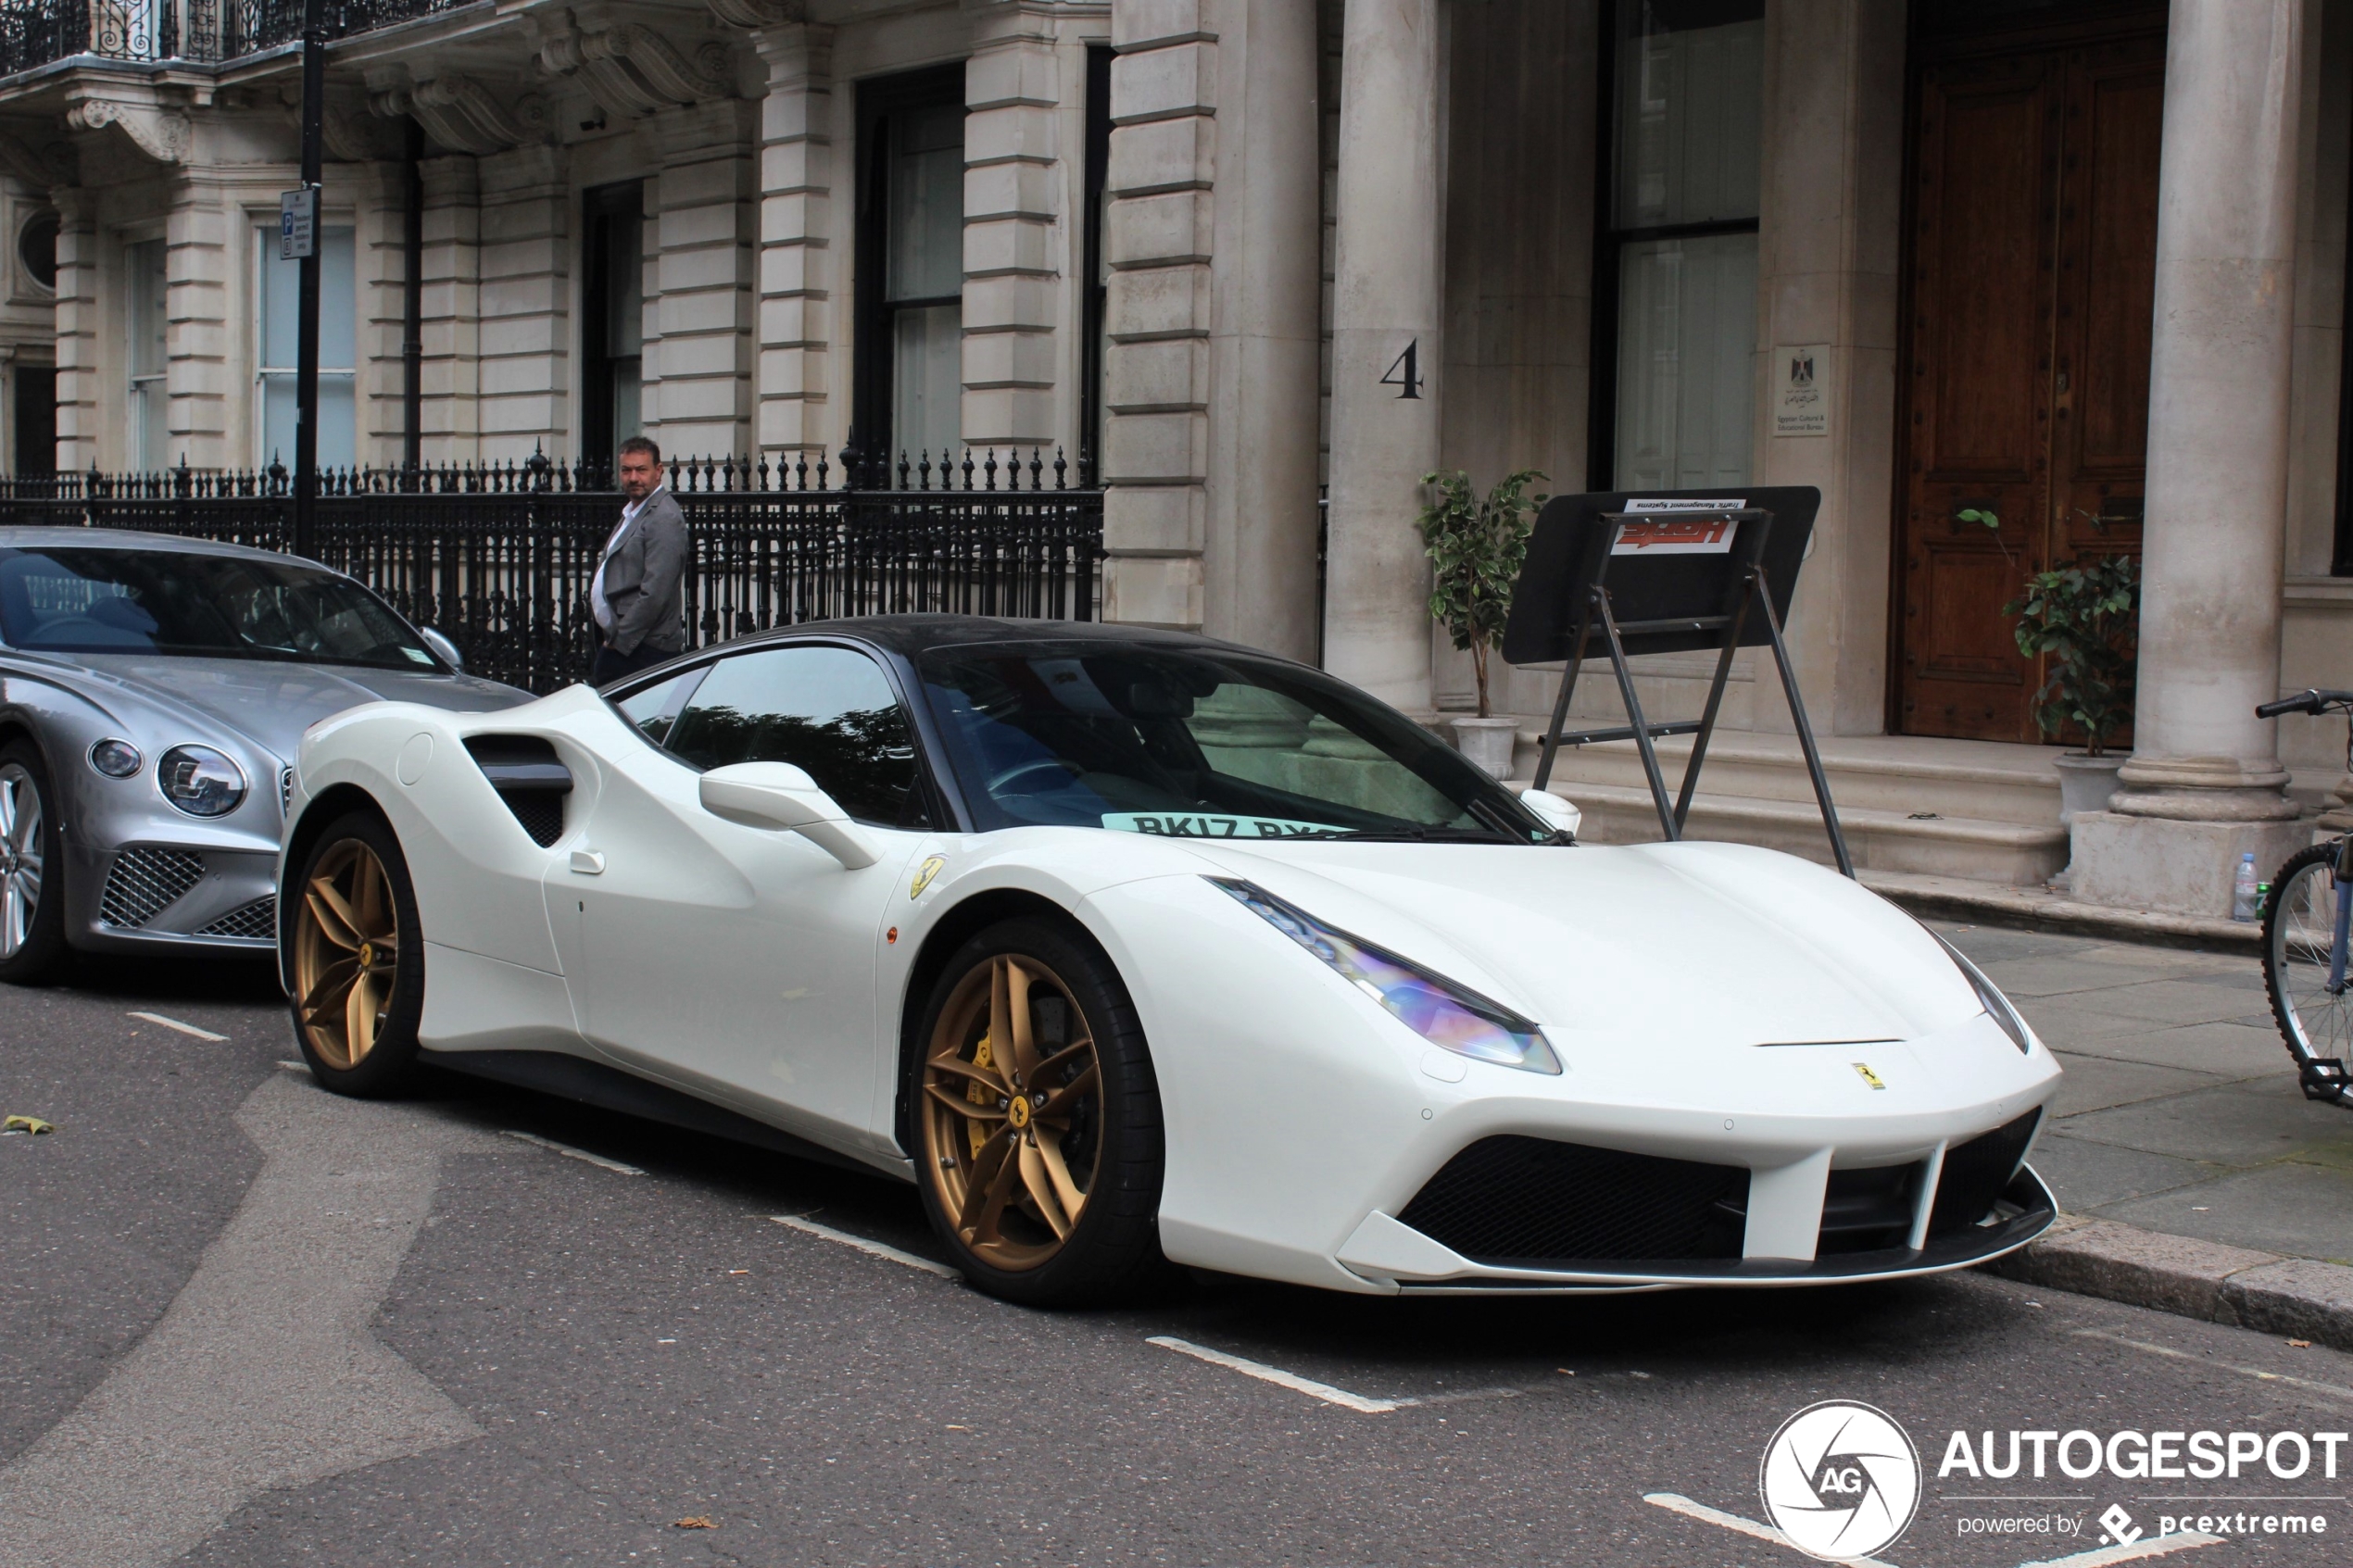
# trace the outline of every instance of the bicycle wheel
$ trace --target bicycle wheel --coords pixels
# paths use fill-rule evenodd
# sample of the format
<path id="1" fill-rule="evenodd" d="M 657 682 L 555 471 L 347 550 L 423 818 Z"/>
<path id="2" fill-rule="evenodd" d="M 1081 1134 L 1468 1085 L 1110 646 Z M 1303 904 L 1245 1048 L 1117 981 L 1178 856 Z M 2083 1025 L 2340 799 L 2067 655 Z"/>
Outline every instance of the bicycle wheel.
<path id="1" fill-rule="evenodd" d="M 2311 847 L 2291 858 L 2281 868 L 2263 917 L 2263 966 L 2267 990 L 2285 1044 L 2301 1067 L 2345 1060 L 2353 1050 L 2353 985 L 2332 992 L 2329 984 L 2338 885 L 2334 871 L 2338 847 L 2333 843 Z"/>

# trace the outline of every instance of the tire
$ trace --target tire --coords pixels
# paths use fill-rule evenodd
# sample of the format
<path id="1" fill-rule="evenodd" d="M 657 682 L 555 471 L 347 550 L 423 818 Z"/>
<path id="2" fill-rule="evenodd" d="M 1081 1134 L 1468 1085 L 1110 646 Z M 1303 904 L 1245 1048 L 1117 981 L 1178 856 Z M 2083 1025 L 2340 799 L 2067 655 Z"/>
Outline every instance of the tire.
<path id="1" fill-rule="evenodd" d="M 33 744 L 20 740 L 0 748 L 0 983 L 43 985 L 60 978 L 71 956 L 65 936 L 64 858 L 56 796 L 44 759 Z"/>
<path id="2" fill-rule="evenodd" d="M 2301 850 L 2281 866 L 2263 913 L 2263 969 L 2266 989 L 2284 1040 L 2311 1085 L 2313 1064 L 2353 1056 L 2353 988 L 2334 998 L 2327 994 L 2326 983 L 2334 929 L 2337 847 L 2333 841 Z"/>
<path id="3" fill-rule="evenodd" d="M 297 1044 L 318 1082 L 335 1093 L 366 1099 L 397 1095 L 419 1075 L 419 1027 L 424 992 L 423 945 L 413 889 L 396 838 L 381 817 L 365 811 L 347 814 L 330 825 L 307 854 L 302 873 L 281 896 L 297 899 L 284 924 L 293 985 L 290 1004 Z"/>
<path id="4" fill-rule="evenodd" d="M 1145 1039 L 1131 1000 L 1110 961 L 1084 936 L 1047 921 L 1023 917 L 993 925 L 968 941 L 947 963 L 905 1053 L 912 1148 L 927 1217 L 970 1283 L 990 1295 L 1034 1307 L 1069 1308 L 1126 1300 L 1152 1292 L 1169 1275 L 1158 1246 L 1156 1222 L 1164 1163 L 1162 1111 Z M 994 1020 L 1000 1015 L 1014 1045 L 1009 1062 Z M 1027 1013 L 1027 1044 L 1014 1020 Z"/>

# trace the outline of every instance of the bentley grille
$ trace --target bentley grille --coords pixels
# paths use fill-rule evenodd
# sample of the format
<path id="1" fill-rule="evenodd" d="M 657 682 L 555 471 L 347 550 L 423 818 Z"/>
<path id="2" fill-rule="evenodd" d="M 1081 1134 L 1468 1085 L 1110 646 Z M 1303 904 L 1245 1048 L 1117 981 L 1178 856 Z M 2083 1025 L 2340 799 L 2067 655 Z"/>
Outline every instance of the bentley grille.
<path id="1" fill-rule="evenodd" d="M 195 885 L 203 878 L 205 864 L 202 856 L 192 851 L 157 847 L 135 847 L 118 852 L 101 897 L 100 920 L 107 926 L 132 931 L 145 926 L 153 918 Z"/>
<path id="2" fill-rule="evenodd" d="M 200 928 L 195 935 L 201 936 L 226 937 L 251 940 L 274 940 L 276 936 L 276 901 L 274 896 L 264 896 L 236 909 Z"/>

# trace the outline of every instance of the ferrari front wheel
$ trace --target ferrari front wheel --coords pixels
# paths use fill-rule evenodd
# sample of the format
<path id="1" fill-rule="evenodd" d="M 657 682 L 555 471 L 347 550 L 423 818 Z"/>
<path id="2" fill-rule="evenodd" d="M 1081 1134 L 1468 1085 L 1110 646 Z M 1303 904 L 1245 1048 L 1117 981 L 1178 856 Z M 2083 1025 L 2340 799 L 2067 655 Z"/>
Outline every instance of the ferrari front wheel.
<path id="1" fill-rule="evenodd" d="M 398 843 L 382 818 L 355 812 L 333 822 L 312 845 L 299 876 L 284 891 L 294 904 L 288 922 L 295 1028 L 304 1057 L 321 1084 L 337 1093 L 371 1098 L 398 1092 L 415 1073 L 422 998 L 422 947 L 413 892 Z"/>
<path id="2" fill-rule="evenodd" d="M 1155 1236 L 1164 1153 L 1158 1097 L 1140 1026 L 1117 973 L 1090 942 L 1054 924 L 1024 918 L 990 927 L 964 945 L 943 969 L 909 1058 L 914 1138 L 926 1212 L 970 1282 L 992 1294 L 1034 1306 L 1077 1306 L 1129 1297 L 1149 1286 L 1164 1269 Z"/>

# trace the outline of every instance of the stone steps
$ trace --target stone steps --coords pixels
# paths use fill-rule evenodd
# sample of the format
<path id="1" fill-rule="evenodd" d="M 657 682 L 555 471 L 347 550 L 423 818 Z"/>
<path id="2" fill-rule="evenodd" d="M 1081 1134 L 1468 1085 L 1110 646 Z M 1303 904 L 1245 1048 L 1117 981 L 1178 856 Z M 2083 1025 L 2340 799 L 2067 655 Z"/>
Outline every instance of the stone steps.
<path id="1" fill-rule="evenodd" d="M 1911 737 L 1829 738 L 1819 746 L 1843 828 L 1858 870 L 1967 880 L 2007 886 L 2039 886 L 2066 865 L 2069 835 L 2059 824 L 2059 780 L 2047 748 Z M 1792 736 L 1722 732 L 1713 738 L 1686 830 L 1688 836 L 1758 844 L 1830 864 L 1832 858 L 1802 755 Z M 1656 816 L 1633 743 L 1613 742 L 1561 750 L 1551 786 L 1586 813 L 1582 835 L 1596 843 L 1648 842 L 1661 836 Z M 1679 735 L 1657 744 L 1670 797 L 1679 790 L 1692 738 Z M 1522 785 L 1532 782 L 1541 728 L 1524 725 L 1515 770 Z"/>

